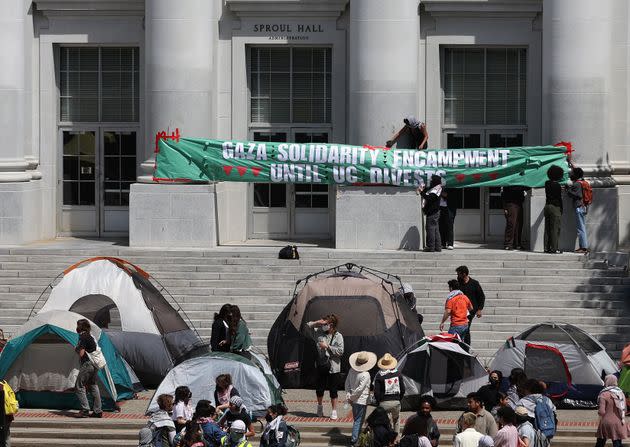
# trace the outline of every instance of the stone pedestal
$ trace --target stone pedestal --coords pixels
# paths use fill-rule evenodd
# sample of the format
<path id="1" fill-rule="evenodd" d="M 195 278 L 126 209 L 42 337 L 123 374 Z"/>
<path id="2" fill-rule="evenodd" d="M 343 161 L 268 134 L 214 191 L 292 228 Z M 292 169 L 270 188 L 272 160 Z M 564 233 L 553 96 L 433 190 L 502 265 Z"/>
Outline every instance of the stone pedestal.
<path id="1" fill-rule="evenodd" d="M 619 249 L 630 249 L 630 185 L 625 184 L 617 186 L 618 200 L 617 208 L 619 214 L 618 218 L 619 234 Z"/>
<path id="2" fill-rule="evenodd" d="M 335 247 L 341 249 L 390 249 L 417 250 L 422 247 L 423 237 L 423 230 L 420 197 L 416 194 L 414 189 L 394 187 L 361 187 L 343 186 L 338 188 L 336 204 L 336 226 Z"/>
<path id="3" fill-rule="evenodd" d="M 617 243 L 615 235 L 619 234 L 618 198 L 617 187 L 611 188 L 593 188 L 593 203 L 589 208 L 586 221 L 589 244 L 589 249 L 593 252 L 616 251 Z M 544 189 L 534 189 L 531 194 L 529 227 L 530 225 L 531 250 L 540 252 L 544 250 L 544 217 L 545 195 Z M 578 248 L 575 214 L 572 202 L 568 197 L 564 196 L 562 221 L 559 248 L 564 251 L 572 251 Z M 619 203 L 620 210 L 622 205 Z"/>
<path id="4" fill-rule="evenodd" d="M 202 248 L 211 248 L 217 246 L 215 185 L 173 185 L 136 183 L 131 185 L 129 215 L 129 246 L 134 247 L 144 247 L 177 248 L 187 247 Z"/>

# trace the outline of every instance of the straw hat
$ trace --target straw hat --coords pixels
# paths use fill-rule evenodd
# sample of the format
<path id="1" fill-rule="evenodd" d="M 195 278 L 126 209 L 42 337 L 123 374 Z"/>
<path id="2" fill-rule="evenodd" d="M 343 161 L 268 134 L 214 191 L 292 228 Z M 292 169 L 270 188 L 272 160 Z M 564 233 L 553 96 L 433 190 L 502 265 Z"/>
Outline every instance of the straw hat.
<path id="1" fill-rule="evenodd" d="M 526 407 L 520 406 L 519 406 L 515 408 L 515 414 L 521 416 L 529 416 L 529 413 Z"/>
<path id="2" fill-rule="evenodd" d="M 368 371 L 374 367 L 376 363 L 377 359 L 376 354 L 370 352 L 364 351 L 360 351 L 354 353 L 350 355 L 349 361 L 350 365 L 354 370 L 359 372 Z"/>
<path id="3" fill-rule="evenodd" d="M 394 369 L 397 365 L 397 360 L 391 355 L 392 354 L 386 353 L 382 358 L 378 360 L 378 364 L 379 369 L 386 370 Z"/>

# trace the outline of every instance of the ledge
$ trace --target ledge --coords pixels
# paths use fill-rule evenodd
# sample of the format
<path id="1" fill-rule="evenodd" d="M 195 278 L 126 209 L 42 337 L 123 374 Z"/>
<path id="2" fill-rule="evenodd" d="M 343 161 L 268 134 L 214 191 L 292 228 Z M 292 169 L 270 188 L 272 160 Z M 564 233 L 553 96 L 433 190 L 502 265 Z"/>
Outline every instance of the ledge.
<path id="1" fill-rule="evenodd" d="M 74 13 L 84 13 L 88 12 L 97 15 L 143 15 L 145 10 L 145 4 L 144 0 L 34 0 L 33 3 L 37 5 L 37 10 L 42 12 L 46 15 L 74 15 Z"/>
<path id="2" fill-rule="evenodd" d="M 343 13 L 349 0 L 226 0 L 227 7 L 239 17 L 267 17 L 290 16 L 311 16 L 337 18 Z"/>
<path id="3" fill-rule="evenodd" d="M 534 17 L 543 11 L 543 0 L 421 0 L 420 3 L 426 12 L 434 16 L 457 16 L 480 17 Z"/>

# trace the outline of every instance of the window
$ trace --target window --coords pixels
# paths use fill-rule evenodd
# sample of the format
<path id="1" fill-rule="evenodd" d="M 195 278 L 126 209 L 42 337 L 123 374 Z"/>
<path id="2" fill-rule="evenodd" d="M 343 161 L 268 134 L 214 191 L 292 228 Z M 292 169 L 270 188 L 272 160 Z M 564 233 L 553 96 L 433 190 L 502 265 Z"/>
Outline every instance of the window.
<path id="1" fill-rule="evenodd" d="M 139 122 L 139 49 L 130 47 L 114 48 L 62 47 L 60 53 L 60 75 L 59 79 L 60 95 L 60 121 L 65 122 Z"/>
<path id="2" fill-rule="evenodd" d="M 95 205 L 95 191 L 96 142 L 96 135 L 94 131 L 78 132 L 63 131 L 63 205 Z"/>
<path id="3" fill-rule="evenodd" d="M 479 48 L 446 48 L 444 54 L 443 72 L 444 110 L 444 124 L 487 125 L 526 125 L 526 88 L 527 54 L 526 49 L 520 48 L 487 49 Z"/>
<path id="4" fill-rule="evenodd" d="M 104 198 L 106 206 L 129 206 L 129 197 L 130 185 L 136 181 L 136 131 L 121 132 L 107 131 L 103 133 L 104 151 Z"/>
<path id="5" fill-rule="evenodd" d="M 250 93 L 250 118 L 252 123 L 331 123 L 331 70 L 332 52 L 330 48 L 286 48 L 252 47 L 250 51 L 249 67 L 250 71 L 249 83 Z"/>

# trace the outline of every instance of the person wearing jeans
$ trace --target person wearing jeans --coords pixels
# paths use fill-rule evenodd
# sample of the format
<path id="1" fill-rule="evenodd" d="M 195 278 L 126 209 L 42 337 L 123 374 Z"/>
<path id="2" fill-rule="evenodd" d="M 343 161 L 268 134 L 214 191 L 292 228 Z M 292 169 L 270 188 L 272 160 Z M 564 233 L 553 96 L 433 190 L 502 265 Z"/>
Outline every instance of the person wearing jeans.
<path id="1" fill-rule="evenodd" d="M 90 416 L 90 408 L 86 392 L 86 388 L 88 388 L 93 397 L 93 410 L 92 417 L 98 418 L 102 417 L 101 397 L 97 382 L 98 370 L 90 359 L 88 354 L 94 352 L 97 346 L 95 338 L 91 334 L 91 327 L 90 322 L 86 319 L 81 319 L 77 321 L 77 326 L 76 330 L 79 335 L 79 341 L 75 349 L 80 359 L 80 367 L 75 386 L 75 392 L 80 403 L 81 407 L 78 417 L 85 418 Z"/>
<path id="2" fill-rule="evenodd" d="M 446 300 L 444 313 L 439 327 L 442 332 L 444 329 L 444 324 L 450 316 L 450 325 L 448 333 L 458 335 L 463 340 L 468 330 L 468 314 L 473 308 L 472 304 L 468 297 L 459 290 L 459 281 L 454 279 L 448 281 L 448 286 L 450 291 Z"/>
<path id="3" fill-rule="evenodd" d="M 567 194 L 573 201 L 573 206 L 575 211 L 576 225 L 579 247 L 575 252 L 582 253 L 588 253 L 588 241 L 586 229 L 586 221 L 587 208 L 584 202 L 583 195 L 583 189 L 582 185 L 583 177 L 583 170 L 580 168 L 573 168 L 570 174 L 570 179 L 572 183 L 567 189 Z"/>
<path id="4" fill-rule="evenodd" d="M 370 390 L 370 384 L 371 380 L 369 371 L 374 367 L 377 361 L 377 357 L 374 353 L 365 351 L 359 351 L 350 355 L 349 361 L 351 368 L 345 381 L 346 401 L 352 405 L 353 422 L 351 444 L 355 446 L 358 441 L 361 428 L 365 416 Z"/>
<path id="5" fill-rule="evenodd" d="M 424 185 L 418 188 L 417 192 L 421 195 L 424 200 L 423 211 L 426 217 L 425 231 L 426 229 L 425 252 L 440 252 L 442 244 L 439 230 L 440 208 L 440 198 L 442 194 L 442 180 L 440 176 L 432 175 L 430 184 L 428 190 L 424 188 Z"/>

